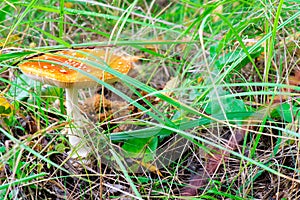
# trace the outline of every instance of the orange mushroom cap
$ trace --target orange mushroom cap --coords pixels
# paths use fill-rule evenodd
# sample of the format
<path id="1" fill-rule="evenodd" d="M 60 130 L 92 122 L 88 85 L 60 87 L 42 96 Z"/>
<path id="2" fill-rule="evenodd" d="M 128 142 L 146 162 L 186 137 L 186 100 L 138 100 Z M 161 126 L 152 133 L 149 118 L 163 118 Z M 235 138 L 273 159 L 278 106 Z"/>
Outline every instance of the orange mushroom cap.
<path id="1" fill-rule="evenodd" d="M 97 61 L 96 57 L 104 60 L 106 52 L 104 50 L 94 49 L 81 49 L 79 50 L 65 50 L 57 52 L 53 54 L 45 54 L 41 56 L 35 57 L 24 62 L 19 65 L 21 71 L 32 79 L 40 81 L 44 83 L 53 85 L 64 88 L 68 88 L 72 87 L 81 88 L 95 86 L 97 83 L 92 79 L 83 74 L 76 70 L 67 67 L 68 64 L 73 67 L 84 71 L 106 82 L 114 82 L 117 78 L 111 74 L 100 69 L 82 62 L 82 59 L 93 61 Z M 132 67 L 132 62 L 136 61 L 138 58 L 127 56 L 129 57 L 120 56 L 113 54 L 108 54 L 106 62 L 111 68 L 116 70 L 123 74 L 127 74 Z M 63 65 L 56 64 L 50 61 L 62 63 Z M 42 61 L 44 60 L 49 61 L 49 62 Z"/>

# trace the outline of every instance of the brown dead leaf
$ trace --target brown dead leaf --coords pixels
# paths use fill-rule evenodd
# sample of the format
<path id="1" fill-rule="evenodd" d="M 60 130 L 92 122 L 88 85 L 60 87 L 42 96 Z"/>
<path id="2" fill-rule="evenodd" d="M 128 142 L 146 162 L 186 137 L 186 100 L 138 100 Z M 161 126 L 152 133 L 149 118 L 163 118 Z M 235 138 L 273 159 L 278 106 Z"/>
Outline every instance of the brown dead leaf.
<path id="1" fill-rule="evenodd" d="M 287 84 L 293 86 L 299 86 L 300 84 L 300 72 L 299 70 L 295 70 L 295 74 L 288 77 Z M 286 95 L 276 95 L 274 98 L 271 96 L 268 97 L 268 102 L 272 102 L 275 104 L 277 103 L 281 103 L 287 100 L 288 98 L 288 96 Z M 281 91 L 284 92 L 293 92 L 294 90 L 287 88 L 282 88 Z M 273 98 L 273 101 L 272 100 Z"/>
<path id="2" fill-rule="evenodd" d="M 117 118 L 126 116 L 130 114 L 132 110 L 132 106 L 128 106 L 128 102 L 117 101 L 113 101 L 106 99 L 104 95 L 97 94 L 92 97 L 85 100 L 84 104 L 82 107 L 83 112 L 91 119 L 94 121 L 105 121 L 112 118 L 116 119 Z"/>
<path id="3" fill-rule="evenodd" d="M 200 188 L 206 186 L 209 177 L 212 177 L 213 175 L 218 169 L 221 164 L 228 159 L 230 155 L 228 151 L 221 151 L 218 149 L 214 147 L 212 147 L 210 153 L 206 153 L 206 157 L 205 170 L 200 173 L 202 174 L 194 176 L 190 179 L 189 184 L 189 185 L 183 188 L 181 192 L 182 197 L 183 196 L 196 196 L 198 188 Z M 245 132 L 244 130 L 240 130 L 238 129 L 235 133 L 235 134 L 231 136 L 227 143 L 226 147 L 231 150 L 235 150 L 238 148 L 238 144 L 242 142 L 244 139 Z"/>

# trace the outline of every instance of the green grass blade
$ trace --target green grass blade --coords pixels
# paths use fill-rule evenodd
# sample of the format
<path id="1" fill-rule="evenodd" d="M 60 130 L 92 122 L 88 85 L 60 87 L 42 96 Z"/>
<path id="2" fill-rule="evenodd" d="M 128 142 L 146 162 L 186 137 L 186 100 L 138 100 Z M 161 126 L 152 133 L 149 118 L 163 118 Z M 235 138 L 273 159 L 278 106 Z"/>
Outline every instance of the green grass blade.
<path id="1" fill-rule="evenodd" d="M 0 132 L 1 132 L 12 141 L 16 144 L 17 144 L 22 148 L 32 154 L 38 158 L 55 167 L 69 174 L 70 174 L 70 172 L 64 168 L 60 166 L 52 161 L 46 158 L 42 155 L 37 152 L 24 144 L 14 137 L 1 127 L 0 128 Z"/>

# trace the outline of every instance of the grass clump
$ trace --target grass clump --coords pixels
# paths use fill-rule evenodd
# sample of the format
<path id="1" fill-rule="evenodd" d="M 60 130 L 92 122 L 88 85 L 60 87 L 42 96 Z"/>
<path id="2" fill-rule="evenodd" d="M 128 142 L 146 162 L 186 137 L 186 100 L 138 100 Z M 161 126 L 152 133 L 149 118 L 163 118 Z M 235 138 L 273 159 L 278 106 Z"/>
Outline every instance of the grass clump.
<path id="1" fill-rule="evenodd" d="M 299 91 L 299 14 L 298 3 L 291 1 L 185 1 L 174 2 L 166 0 L 152 1 L 52 1 L 42 2 L 34 1 L 5 1 L 0 4 L 1 51 L 0 60 L 0 124 L 0 197 L 4 199 L 12 198 L 35 199 L 51 198 L 64 199 L 175 199 L 195 197 L 201 199 L 270 199 L 299 198 Z M 65 129 L 73 124 L 65 112 L 64 93 L 62 89 L 36 82 L 21 73 L 17 65 L 25 60 L 47 53 L 53 53 L 65 49 L 81 50 L 85 48 L 100 48 L 123 55 L 137 56 L 139 61 L 129 75 L 121 75 L 108 67 L 107 71 L 121 78 L 117 83 L 106 83 L 94 77 L 99 84 L 97 88 L 79 90 L 80 109 L 86 120 L 86 135 L 81 140 L 92 149 L 87 159 L 71 159 L 67 153 L 70 149 Z M 105 69 L 102 64 L 86 61 L 92 65 Z"/>

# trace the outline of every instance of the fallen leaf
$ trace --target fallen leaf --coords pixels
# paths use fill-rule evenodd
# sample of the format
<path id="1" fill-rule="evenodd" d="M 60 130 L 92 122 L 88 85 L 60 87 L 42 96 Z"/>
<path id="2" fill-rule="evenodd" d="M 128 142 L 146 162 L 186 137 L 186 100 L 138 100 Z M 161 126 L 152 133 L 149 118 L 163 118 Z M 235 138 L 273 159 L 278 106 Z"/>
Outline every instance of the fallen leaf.
<path id="1" fill-rule="evenodd" d="M 208 179 L 213 176 L 213 175 L 218 169 L 221 164 L 229 158 L 230 154 L 228 151 L 221 151 L 214 147 L 212 147 L 210 152 L 206 154 L 205 170 L 202 171 L 200 175 L 197 175 L 191 178 L 188 185 L 181 190 L 181 195 L 184 196 L 196 196 L 197 194 L 198 188 L 200 188 L 206 186 Z M 237 131 L 230 138 L 227 143 L 226 147 L 231 150 L 235 150 L 238 148 L 238 144 L 242 142 L 244 140 L 245 132 L 246 131 L 237 129 Z"/>
<path id="2" fill-rule="evenodd" d="M 299 70 L 295 70 L 295 74 L 288 77 L 287 82 L 287 84 L 292 86 L 296 86 L 300 85 L 300 72 Z M 275 97 L 271 96 L 268 97 L 268 101 L 269 103 L 271 102 L 275 104 L 277 103 L 281 103 L 287 100 L 288 98 L 288 96 L 286 95 L 276 95 Z M 292 92 L 295 91 L 289 88 L 282 88 L 281 91 L 284 92 Z M 272 100 L 273 98 L 273 102 Z"/>
<path id="3" fill-rule="evenodd" d="M 179 78 L 177 75 L 176 77 L 172 77 L 165 85 L 163 89 L 164 92 L 161 92 L 161 94 L 164 94 L 166 96 L 170 96 L 173 92 L 173 90 L 177 88 L 179 84 Z M 155 101 L 159 101 L 159 98 L 156 98 Z"/>
<path id="4" fill-rule="evenodd" d="M 163 177 L 162 173 L 160 171 L 157 167 L 152 164 L 148 162 L 139 161 L 134 159 L 133 160 L 133 161 L 149 170 L 150 172 L 155 173 L 161 177 Z"/>
<path id="5" fill-rule="evenodd" d="M 105 121 L 108 119 L 114 118 L 115 119 L 119 117 L 123 117 L 129 115 L 132 109 L 132 106 L 128 106 L 128 103 L 124 101 L 125 102 L 117 101 L 112 101 L 110 100 L 105 98 L 104 95 L 97 94 L 92 97 L 86 99 L 81 109 L 88 117 L 94 121 Z"/>
<path id="6" fill-rule="evenodd" d="M 8 100 L 4 97 L 2 96 L 4 95 L 0 95 L 0 117 L 8 117 L 12 115 L 13 107 Z"/>
<path id="7" fill-rule="evenodd" d="M 64 5 L 65 8 L 73 8 L 74 6 L 75 5 L 71 2 L 65 2 Z"/>
<path id="8" fill-rule="evenodd" d="M 199 77 L 198 79 L 197 77 L 197 83 L 200 83 L 204 81 L 203 77 Z"/>

